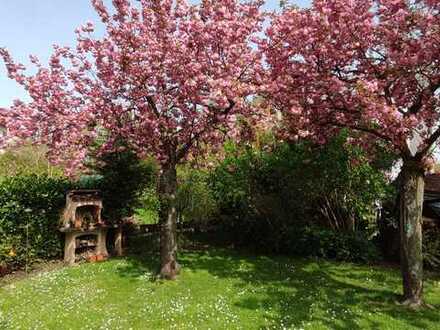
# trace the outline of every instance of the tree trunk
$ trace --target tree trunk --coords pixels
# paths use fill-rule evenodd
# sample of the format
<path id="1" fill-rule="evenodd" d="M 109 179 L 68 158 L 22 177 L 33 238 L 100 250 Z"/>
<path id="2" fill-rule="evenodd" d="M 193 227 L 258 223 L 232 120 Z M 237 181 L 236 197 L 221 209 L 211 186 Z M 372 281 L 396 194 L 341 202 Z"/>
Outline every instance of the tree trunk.
<path id="1" fill-rule="evenodd" d="M 423 267 L 422 244 L 422 214 L 424 187 L 424 175 L 423 168 L 421 163 L 413 160 L 404 160 L 402 171 L 402 181 L 400 203 L 400 241 L 401 269 L 403 280 L 403 304 L 413 307 L 418 307 L 422 305 L 423 283 Z"/>
<path id="2" fill-rule="evenodd" d="M 179 264 L 177 262 L 177 240 L 176 227 L 177 213 L 175 203 L 177 185 L 176 168 L 176 163 L 172 160 L 163 166 L 160 181 L 159 191 L 161 204 L 160 209 L 160 257 L 161 261 L 160 276 L 166 279 L 175 279 L 179 272 L 180 268 Z"/>

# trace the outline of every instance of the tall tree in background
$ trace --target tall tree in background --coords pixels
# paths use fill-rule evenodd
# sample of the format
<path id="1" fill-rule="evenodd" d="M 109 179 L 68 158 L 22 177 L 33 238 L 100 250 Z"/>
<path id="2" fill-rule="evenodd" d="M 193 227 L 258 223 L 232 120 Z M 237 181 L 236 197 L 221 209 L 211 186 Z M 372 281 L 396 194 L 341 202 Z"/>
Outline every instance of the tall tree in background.
<path id="1" fill-rule="evenodd" d="M 248 111 L 246 98 L 255 93 L 254 80 L 259 78 L 256 68 L 260 62 L 260 55 L 252 44 L 254 36 L 262 29 L 261 0 L 242 2 L 235 0 L 204 0 L 198 5 L 191 5 L 185 0 L 113 0 L 113 9 L 109 10 L 101 0 L 92 0 L 93 5 L 105 26 L 104 37 L 93 37 L 94 25 L 88 22 L 78 30 L 76 48 L 56 47 L 47 67 L 42 65 L 35 56 L 30 58 L 38 70 L 35 74 L 26 74 L 23 65 L 15 63 L 5 48 L 0 50 L 10 77 L 25 87 L 31 99 L 28 103 L 17 101 L 10 107 L 6 120 L 8 134 L 6 138 L 34 139 L 49 146 L 49 158 L 56 163 L 63 162 L 71 171 L 80 169 L 92 143 L 103 130 L 109 135 L 108 142 L 102 146 L 101 152 L 112 151 L 115 141 L 121 138 L 141 155 L 154 154 L 161 163 L 160 191 L 161 199 L 161 275 L 172 280 L 180 270 L 177 260 L 175 192 L 176 188 L 176 165 L 184 161 L 189 154 L 200 151 L 202 143 L 211 145 L 221 138 L 214 128 L 230 124 L 236 114 Z"/>
<path id="2" fill-rule="evenodd" d="M 157 169 L 154 161 L 150 159 L 139 159 L 134 151 L 130 150 L 124 142 L 116 140 L 114 151 L 95 155 L 93 153 L 93 147 L 90 153 L 90 161 L 86 163 L 91 172 L 92 176 L 88 176 L 82 177 L 86 180 L 89 179 L 95 188 L 99 188 L 102 194 L 103 200 L 103 218 L 114 224 L 118 223 L 125 218 L 134 216 L 136 208 L 141 207 L 141 197 L 145 190 L 150 187 L 154 188 L 156 184 Z"/>
<path id="3" fill-rule="evenodd" d="M 422 210 L 425 167 L 433 147 L 440 136 L 440 1 L 434 0 L 315 0 L 310 9 L 287 8 L 279 15 L 275 17 L 267 31 L 267 39 L 260 44 L 265 53 L 271 79 L 265 90 L 272 100 L 272 104 L 282 112 L 290 134 L 308 135 L 323 142 L 344 126 L 359 132 L 360 142 L 368 142 L 368 138 L 382 141 L 403 159 L 400 213 L 401 241 L 401 267 L 403 278 L 404 304 L 417 307 L 422 304 L 423 279 L 422 246 Z"/>

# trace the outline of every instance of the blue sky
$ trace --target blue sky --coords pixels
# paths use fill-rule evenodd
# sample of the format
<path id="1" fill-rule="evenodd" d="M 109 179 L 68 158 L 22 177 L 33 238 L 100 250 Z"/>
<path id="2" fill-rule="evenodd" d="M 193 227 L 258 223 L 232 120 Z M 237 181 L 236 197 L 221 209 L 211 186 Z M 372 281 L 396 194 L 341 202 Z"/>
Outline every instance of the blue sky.
<path id="1" fill-rule="evenodd" d="M 46 62 L 51 53 L 52 44 L 67 45 L 73 45 L 75 36 L 74 32 L 75 28 L 87 21 L 99 22 L 89 0 L 1 0 L 0 17 L 0 47 L 6 47 L 11 53 L 14 59 L 26 65 L 29 63 L 28 59 L 30 54 L 38 56 L 42 62 Z M 6 75 L 4 64 L 0 60 L 0 107 L 7 107 L 11 104 L 13 99 L 26 99 L 26 92 Z M 274 9 L 278 7 L 279 0 L 266 0 L 266 8 Z M 310 0 L 291 1 L 301 6 L 306 6 L 310 5 Z"/>

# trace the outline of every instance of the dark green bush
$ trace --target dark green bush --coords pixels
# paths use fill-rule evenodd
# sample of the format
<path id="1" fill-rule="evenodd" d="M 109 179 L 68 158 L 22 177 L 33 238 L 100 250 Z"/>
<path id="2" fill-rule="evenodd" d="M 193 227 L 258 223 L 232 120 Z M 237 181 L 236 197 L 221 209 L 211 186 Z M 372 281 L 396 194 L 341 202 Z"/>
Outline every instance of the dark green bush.
<path id="1" fill-rule="evenodd" d="M 440 271 L 440 228 L 432 228 L 430 229 L 424 230 L 423 235 L 423 250 L 424 262 L 427 268 L 434 270 Z"/>
<path id="2" fill-rule="evenodd" d="M 145 191 L 155 186 L 157 170 L 156 164 L 151 160 L 142 160 L 122 142 L 118 142 L 119 149 L 115 151 L 100 155 L 90 155 L 91 162 L 87 165 L 96 173 L 89 180 L 88 185 L 100 190 L 102 193 L 104 207 L 103 212 L 103 218 L 110 222 L 116 223 L 125 217 L 129 217 L 134 214 L 136 209 L 142 205 L 142 196 Z"/>
<path id="3" fill-rule="evenodd" d="M 319 257 L 344 261 L 361 262 L 368 262 L 380 260 L 379 251 L 373 242 L 367 239 L 363 233 L 357 232 L 337 232 L 325 228 L 313 227 L 305 227 L 298 229 L 293 228 L 287 234 L 284 249 L 290 254 L 311 257 Z"/>
<path id="4" fill-rule="evenodd" d="M 284 143 L 259 148 L 251 147 L 243 148 L 231 143 L 225 147 L 226 157 L 213 172 L 210 179 L 210 185 L 222 215 L 218 221 L 223 230 L 229 232 L 231 240 L 242 246 L 250 246 L 263 252 L 286 253 L 349 260 L 366 261 L 377 255 L 374 245 L 369 239 L 377 233 L 376 216 L 376 202 L 389 194 L 389 187 L 383 174 L 370 163 L 360 148 L 347 144 L 347 135 L 344 133 L 327 145 L 319 146 L 306 142 L 292 144 Z"/>
<path id="5" fill-rule="evenodd" d="M 0 182 L 0 264 L 5 263 L 12 268 L 24 265 L 26 261 L 31 262 L 40 259 L 47 259 L 62 256 L 62 239 L 58 231 L 60 212 L 65 203 L 65 192 L 73 186 L 68 180 L 61 178 L 51 178 L 45 175 L 26 175 L 3 178 Z"/>
<path id="6" fill-rule="evenodd" d="M 238 146 L 232 145 L 227 146 L 225 159 L 212 173 L 211 187 L 223 213 L 237 215 L 254 218 L 261 216 L 272 219 L 271 221 L 291 219 L 308 223 L 314 222 L 338 231 L 366 230 L 376 222 L 375 202 L 388 195 L 389 189 L 383 174 L 369 163 L 360 149 L 346 144 L 347 136 L 341 136 L 325 146 L 314 146 L 309 143 L 281 144 L 268 151 L 251 148 L 240 150 Z"/>

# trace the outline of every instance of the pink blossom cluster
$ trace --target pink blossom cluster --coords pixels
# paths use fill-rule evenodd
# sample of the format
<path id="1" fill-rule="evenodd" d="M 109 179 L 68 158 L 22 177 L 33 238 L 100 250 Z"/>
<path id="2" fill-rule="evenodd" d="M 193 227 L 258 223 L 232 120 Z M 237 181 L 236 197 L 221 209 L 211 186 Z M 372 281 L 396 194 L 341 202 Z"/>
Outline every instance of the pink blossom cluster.
<path id="1" fill-rule="evenodd" d="M 266 39 L 261 42 L 268 68 L 268 77 L 264 90 L 274 107 L 282 112 L 286 121 L 286 134 L 293 135 L 302 129 L 308 131 L 311 137 L 322 143 L 343 126 L 366 134 L 364 138 L 383 139 L 402 155 L 409 155 L 408 142 L 416 135 L 424 141 L 418 148 L 416 157 L 424 158 L 440 135 L 439 121 L 440 99 L 440 2 L 424 0 L 411 1 L 403 0 L 315 0 L 311 8 L 304 9 L 290 8 L 275 16 L 266 33 Z"/>
<path id="2" fill-rule="evenodd" d="M 94 23 L 88 21 L 77 29 L 77 45 L 73 48 L 56 46 L 47 66 L 43 66 L 35 56 L 30 59 L 37 69 L 35 74 L 27 75 L 24 66 L 14 61 L 6 49 L 0 49 L 10 77 L 25 87 L 31 98 L 30 102 L 15 101 L 4 117 L 8 131 L 8 137 L 22 140 L 31 138 L 49 146 L 49 155 L 52 161 L 65 163 L 70 170 L 80 169 L 91 144 L 98 139 L 105 141 L 100 152 L 113 150 L 113 141 L 122 138 L 140 154 L 152 154 L 162 161 L 178 162 L 208 146 L 215 145 L 223 139 L 226 132 L 239 132 L 233 127 L 238 117 L 249 117 L 259 110 L 258 116 L 248 120 L 262 127 L 281 129 L 283 141 L 308 137 L 322 143 L 342 128 L 347 127 L 365 136 L 357 141 L 368 144 L 369 139 L 381 139 L 401 155 L 422 158 L 427 155 L 440 136 L 439 118 L 440 92 L 440 3 L 434 0 L 315 0 L 310 8 L 285 7 L 280 13 L 267 14 L 261 10 L 262 0 L 244 2 L 237 0 L 204 0 L 196 6 L 185 0 L 112 0 L 114 8 L 108 9 L 102 0 L 91 0 L 107 32 L 100 38 L 93 37 Z M 416 138 L 423 140 L 413 156 L 408 142 Z M 263 32 L 263 23 L 267 17 L 268 27 Z"/>
<path id="3" fill-rule="evenodd" d="M 222 137 L 215 129 L 228 127 L 233 115 L 250 111 L 247 99 L 256 93 L 256 78 L 261 70 L 261 53 L 253 44 L 262 29 L 263 17 L 260 0 L 243 3 L 236 0 L 203 0 L 199 6 L 184 0 L 140 1 L 140 5 L 128 0 L 113 0 L 113 9 L 107 8 L 102 0 L 93 0 L 92 3 L 107 31 L 101 39 L 93 37 L 94 24 L 90 21 L 77 29 L 77 43 L 74 49 L 56 46 L 47 67 L 42 66 L 36 57 L 30 58 L 37 68 L 37 74 L 26 75 L 24 66 L 14 62 L 6 49 L 0 50 L 10 77 L 25 87 L 31 98 L 29 103 L 16 102 L 11 106 L 7 120 L 8 134 L 23 139 L 31 138 L 49 146 L 51 161 L 64 163 L 70 171 L 80 169 L 90 145 L 97 139 L 105 140 L 100 152 L 113 150 L 113 141 L 122 138 L 141 154 L 152 154 L 166 162 L 171 156 L 178 162 L 189 154 L 199 151 L 201 145 L 215 143 Z"/>

